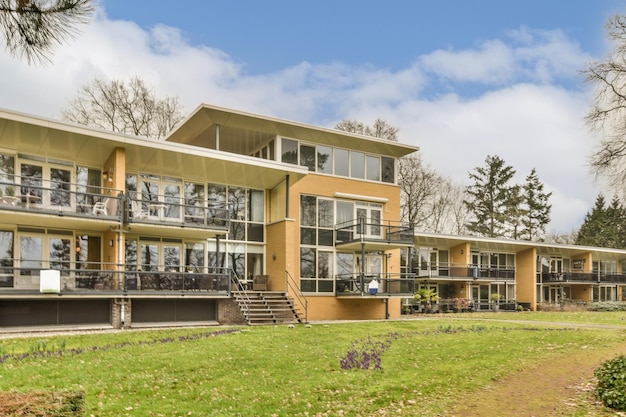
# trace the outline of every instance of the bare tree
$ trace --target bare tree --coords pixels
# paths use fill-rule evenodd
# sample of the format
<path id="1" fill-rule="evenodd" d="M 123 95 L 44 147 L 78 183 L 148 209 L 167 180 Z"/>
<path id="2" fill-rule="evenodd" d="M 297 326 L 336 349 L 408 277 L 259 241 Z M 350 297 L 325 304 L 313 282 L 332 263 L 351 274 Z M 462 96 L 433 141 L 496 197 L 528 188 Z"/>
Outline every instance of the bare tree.
<path id="1" fill-rule="evenodd" d="M 379 118 L 378 117 L 372 126 L 368 126 L 356 120 L 345 119 L 339 122 L 335 127 L 336 129 L 349 132 L 395 141 L 398 140 L 397 136 L 399 129 L 391 125 L 387 122 Z"/>
<path id="2" fill-rule="evenodd" d="M 398 183 L 401 190 L 402 220 L 414 226 L 419 229 L 424 229 L 426 224 L 434 215 L 432 208 L 437 203 L 436 199 L 438 186 L 442 179 L 436 172 L 428 167 L 423 163 L 420 155 L 414 154 L 398 159 Z"/>
<path id="3" fill-rule="evenodd" d="M 401 191 L 401 215 L 402 221 L 411 224 L 419 231 L 440 233 L 451 232 L 459 233 L 465 231 L 466 215 L 467 211 L 463 205 L 464 192 L 462 186 L 457 186 L 450 180 L 443 177 L 423 162 L 419 154 L 413 154 L 398 159 L 398 181 Z M 398 128 L 392 126 L 382 119 L 377 119 L 373 126 L 368 126 L 358 121 L 352 120 L 343 120 L 334 127 L 340 130 L 368 135 L 395 141 L 397 140 Z"/>
<path id="4" fill-rule="evenodd" d="M 591 156 L 590 161 L 592 168 L 597 175 L 607 178 L 616 191 L 624 192 L 623 185 L 626 180 L 626 117 L 626 16 L 616 15 L 608 20 L 606 26 L 608 37 L 613 42 L 613 49 L 605 60 L 591 63 L 586 70 L 582 71 L 586 81 L 595 88 L 595 95 L 592 107 L 586 117 L 586 123 L 593 130 L 601 134 L 602 138 Z"/>
<path id="5" fill-rule="evenodd" d="M 77 25 L 86 23 L 94 11 L 91 0 L 0 0 L 0 32 L 5 39 L 7 49 L 12 56 L 20 58 L 24 57 L 30 65 L 34 62 L 45 63 L 51 61 L 51 51 L 69 37 L 76 35 L 77 31 Z"/>
<path id="6" fill-rule="evenodd" d="M 156 97 L 153 91 L 148 88 L 140 78 L 134 76 L 127 84 L 123 81 L 115 80 L 109 82 L 101 79 L 96 79 L 91 83 L 82 87 L 75 98 L 70 103 L 68 109 L 62 112 L 63 119 L 70 122 L 106 130 L 160 139 L 164 138 L 178 122 L 182 120 L 182 108 L 179 104 L 177 98 L 168 97 L 161 99 Z"/>

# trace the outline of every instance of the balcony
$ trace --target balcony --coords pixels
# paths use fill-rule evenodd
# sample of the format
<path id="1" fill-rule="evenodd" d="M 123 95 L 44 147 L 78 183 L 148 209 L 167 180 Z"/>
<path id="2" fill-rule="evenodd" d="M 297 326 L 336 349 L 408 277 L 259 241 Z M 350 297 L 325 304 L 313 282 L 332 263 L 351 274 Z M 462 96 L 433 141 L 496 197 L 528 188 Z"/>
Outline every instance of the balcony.
<path id="1" fill-rule="evenodd" d="M 91 218 L 113 221 L 121 219 L 121 201 L 117 191 L 97 186 L 88 186 L 66 182 L 45 180 L 38 178 L 32 178 L 13 176 L 13 181 L 0 181 L 0 210 L 12 212 L 16 214 L 25 213 L 32 213 Z"/>
<path id="2" fill-rule="evenodd" d="M 511 267 L 493 267 L 471 266 L 463 264 L 459 264 L 441 263 L 437 264 L 431 263 L 426 263 L 421 265 L 419 270 L 416 273 L 418 279 L 422 278 L 454 280 L 478 280 L 501 281 L 514 281 L 516 276 L 515 268 Z"/>
<path id="3" fill-rule="evenodd" d="M 613 273 L 585 272 L 565 272 L 559 273 L 543 272 L 538 274 L 540 277 L 542 283 L 566 283 L 599 284 L 626 284 L 626 275 L 624 274 Z"/>
<path id="4" fill-rule="evenodd" d="M 135 192 L 129 192 L 127 196 L 128 215 L 125 219 L 126 223 L 173 225 L 206 229 L 218 229 L 227 232 L 230 223 L 228 207 L 194 198 L 189 198 L 182 201 L 180 196 L 148 194 L 140 197 Z"/>
<path id="5" fill-rule="evenodd" d="M 225 268 L 206 268 L 200 272 L 160 271 L 117 271 L 113 264 L 90 264 L 88 268 L 82 269 L 68 269 L 60 265 L 55 265 L 60 272 L 60 295 L 145 295 L 189 294 L 196 295 L 230 295 L 232 270 Z M 42 268 L 15 268 L 14 267 L 0 267 L 0 293 L 4 295 L 34 295 L 40 293 L 40 280 Z"/>
<path id="6" fill-rule="evenodd" d="M 388 222 L 374 221 L 370 219 L 355 219 L 335 225 L 335 245 L 344 248 L 349 248 L 358 249 L 362 244 L 366 244 L 369 250 L 382 250 L 413 246 L 414 231 L 412 227 Z"/>
<path id="7" fill-rule="evenodd" d="M 17 223 L 26 223 L 27 221 L 19 217 L 28 214 L 43 214 L 120 223 L 130 223 L 150 225 L 164 225 L 202 229 L 211 229 L 223 232 L 229 229 L 229 212 L 226 206 L 195 198 L 184 198 L 178 195 L 158 195 L 152 194 L 139 197 L 137 193 L 129 193 L 125 195 L 121 191 L 95 186 L 14 176 L 12 181 L 0 181 L 0 211 L 13 217 L 6 220 Z M 31 216 L 27 224 L 33 224 Z"/>
<path id="8" fill-rule="evenodd" d="M 387 273 L 362 275 L 357 273 L 350 275 L 338 275 L 335 279 L 335 285 L 336 295 L 342 297 L 366 296 L 373 297 L 379 296 L 388 297 L 392 296 L 407 297 L 413 297 L 415 290 L 415 276 L 411 274 L 389 274 Z M 378 281 L 378 289 L 376 294 L 369 294 L 369 283 L 375 279 Z"/>

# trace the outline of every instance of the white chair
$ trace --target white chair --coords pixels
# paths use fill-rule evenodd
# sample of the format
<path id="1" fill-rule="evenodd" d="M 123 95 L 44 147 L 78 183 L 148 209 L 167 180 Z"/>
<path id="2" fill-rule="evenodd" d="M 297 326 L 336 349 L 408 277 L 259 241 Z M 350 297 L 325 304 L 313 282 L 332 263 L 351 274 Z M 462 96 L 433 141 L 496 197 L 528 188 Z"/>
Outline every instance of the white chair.
<path id="1" fill-rule="evenodd" d="M 100 214 L 106 216 L 108 215 L 107 205 L 109 200 L 109 198 L 107 198 L 103 201 L 97 202 L 94 203 L 92 210 L 92 215 L 96 215 Z"/>
<path id="2" fill-rule="evenodd" d="M 133 218 L 140 219 L 148 217 L 149 213 L 147 211 L 143 210 L 142 206 L 137 203 L 136 201 L 132 200 L 131 201 L 131 210 Z"/>

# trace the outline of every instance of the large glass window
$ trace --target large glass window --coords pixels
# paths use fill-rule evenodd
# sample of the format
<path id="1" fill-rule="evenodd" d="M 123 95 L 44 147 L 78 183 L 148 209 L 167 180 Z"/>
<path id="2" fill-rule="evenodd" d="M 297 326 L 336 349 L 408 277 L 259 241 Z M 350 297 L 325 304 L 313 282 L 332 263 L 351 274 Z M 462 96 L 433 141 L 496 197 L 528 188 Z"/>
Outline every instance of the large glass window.
<path id="1" fill-rule="evenodd" d="M 0 190 L 2 193 L 2 195 L 14 195 L 15 191 L 13 184 L 14 182 L 15 158 L 11 155 L 0 154 Z"/>
<path id="2" fill-rule="evenodd" d="M 349 151 L 345 149 L 340 149 L 338 148 L 334 150 L 334 171 L 335 175 L 348 177 L 349 175 L 350 160 L 349 159 Z"/>
<path id="3" fill-rule="evenodd" d="M 0 287 L 13 287 L 14 282 L 13 277 L 14 272 L 13 269 L 13 232 L 9 231 L 0 231 Z"/>
<path id="4" fill-rule="evenodd" d="M 300 165 L 308 167 L 309 171 L 316 171 L 316 151 L 314 146 L 306 145 L 300 145 Z"/>
<path id="5" fill-rule="evenodd" d="M 281 161 L 285 163 L 298 164 L 298 142 L 294 140 L 283 138 L 281 142 Z"/>
<path id="6" fill-rule="evenodd" d="M 380 181 L 380 158 L 375 156 L 367 155 L 366 160 L 366 179 L 374 181 Z"/>
<path id="7" fill-rule="evenodd" d="M 381 168 L 382 182 L 391 183 L 395 183 L 395 161 L 393 158 L 385 157 L 381 157 Z"/>
<path id="8" fill-rule="evenodd" d="M 355 178 L 365 178 L 365 157 L 364 153 L 351 151 L 350 154 L 350 177 Z"/>
<path id="9" fill-rule="evenodd" d="M 326 146 L 317 145 L 317 171 L 323 173 L 332 174 L 333 162 L 333 157 L 332 159 L 333 152 L 333 148 Z"/>

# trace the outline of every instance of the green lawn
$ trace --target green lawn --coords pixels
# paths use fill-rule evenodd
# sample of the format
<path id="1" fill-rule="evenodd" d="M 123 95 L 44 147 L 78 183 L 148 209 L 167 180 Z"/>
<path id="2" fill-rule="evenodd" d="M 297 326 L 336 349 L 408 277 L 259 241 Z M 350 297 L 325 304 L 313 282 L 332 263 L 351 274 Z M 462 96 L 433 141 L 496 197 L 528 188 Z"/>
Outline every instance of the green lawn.
<path id="1" fill-rule="evenodd" d="M 282 326 L 135 331 L 110 334 L 0 340 L 0 353 L 6 355 L 0 373 L 0 390 L 85 390 L 88 416 L 298 416 L 379 415 L 434 416 L 468 393 L 541 359 L 578 350 L 626 342 L 626 333 L 622 330 L 569 329 L 541 324 L 511 323 L 489 320 L 499 315 L 449 315 L 436 320 L 407 320 L 376 322 L 300 325 L 293 328 Z M 511 313 L 501 314 L 501 318 L 545 321 L 626 324 L 614 313 L 594 313 L 590 315 Z"/>

